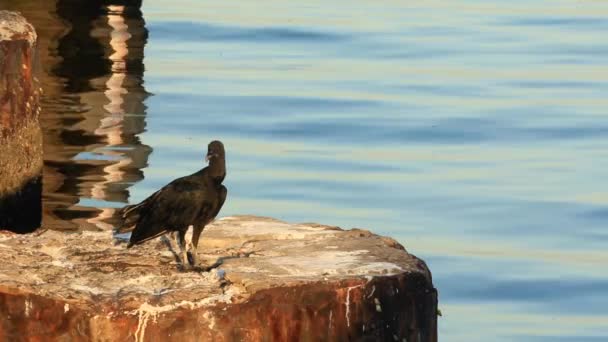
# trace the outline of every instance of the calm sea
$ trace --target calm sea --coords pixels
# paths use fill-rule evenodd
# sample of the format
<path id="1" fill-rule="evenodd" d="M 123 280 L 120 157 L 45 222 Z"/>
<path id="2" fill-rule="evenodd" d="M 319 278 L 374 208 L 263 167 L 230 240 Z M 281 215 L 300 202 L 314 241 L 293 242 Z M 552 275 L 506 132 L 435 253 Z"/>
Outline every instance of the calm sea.
<path id="1" fill-rule="evenodd" d="M 101 227 L 114 208 L 139 201 L 172 179 L 201 169 L 207 142 L 219 138 L 227 145 L 229 198 L 220 215 L 247 214 L 270 216 L 293 222 L 317 222 L 349 228 L 360 227 L 397 238 L 408 250 L 427 261 L 440 295 L 440 341 L 608 341 L 608 182 L 604 181 L 608 163 L 608 1 L 304 1 L 251 1 L 145 0 L 140 14 L 117 5 L 100 14 L 60 8 L 58 16 L 85 29 L 70 33 L 57 29 L 58 43 L 49 47 L 58 66 L 47 69 L 58 92 L 50 95 L 45 144 L 47 155 L 45 193 L 47 221 L 59 228 L 88 223 Z"/>

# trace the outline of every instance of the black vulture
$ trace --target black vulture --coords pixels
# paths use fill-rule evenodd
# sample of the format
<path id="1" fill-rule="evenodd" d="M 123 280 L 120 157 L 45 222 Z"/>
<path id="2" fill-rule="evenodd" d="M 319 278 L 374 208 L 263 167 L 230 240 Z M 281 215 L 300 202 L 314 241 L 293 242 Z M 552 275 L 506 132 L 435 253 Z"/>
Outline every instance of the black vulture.
<path id="1" fill-rule="evenodd" d="M 138 204 L 124 207 L 120 212 L 122 223 L 116 232 L 123 233 L 132 230 L 131 236 L 127 248 L 140 244 L 169 232 L 176 232 L 181 255 L 181 261 L 184 268 L 188 268 L 189 261 L 185 239 L 185 235 L 190 225 L 193 225 L 192 244 L 192 265 L 197 266 L 197 250 L 199 238 L 205 226 L 216 217 L 224 203 L 227 195 L 227 189 L 222 183 L 226 174 L 225 150 L 223 144 L 219 141 L 212 141 L 208 146 L 208 151 L 205 159 L 209 162 L 208 166 L 191 175 L 179 178 L 174 180 Z"/>

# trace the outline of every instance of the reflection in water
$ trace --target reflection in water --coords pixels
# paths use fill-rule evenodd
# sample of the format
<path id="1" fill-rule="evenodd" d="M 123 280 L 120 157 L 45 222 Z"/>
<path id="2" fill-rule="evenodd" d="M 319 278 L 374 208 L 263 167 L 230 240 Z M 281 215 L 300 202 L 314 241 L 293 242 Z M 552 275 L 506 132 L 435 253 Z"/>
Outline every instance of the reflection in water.
<path id="1" fill-rule="evenodd" d="M 55 87 L 47 92 L 42 122 L 45 137 L 44 202 L 43 227 L 63 230 L 107 228 L 115 209 L 128 201 L 129 194 L 128 187 L 143 178 L 142 168 L 146 167 L 151 148 L 141 143 L 137 135 L 144 131 L 146 107 L 143 102 L 149 95 L 143 87 L 143 52 L 148 33 L 138 5 L 124 5 L 125 1 L 87 1 L 59 0 L 56 7 L 56 16 L 71 26 L 61 31 L 58 45 L 49 44 L 48 59 L 42 61 L 48 76 L 56 82 L 46 82 L 47 87 Z M 48 37 L 43 34 L 40 39 Z"/>

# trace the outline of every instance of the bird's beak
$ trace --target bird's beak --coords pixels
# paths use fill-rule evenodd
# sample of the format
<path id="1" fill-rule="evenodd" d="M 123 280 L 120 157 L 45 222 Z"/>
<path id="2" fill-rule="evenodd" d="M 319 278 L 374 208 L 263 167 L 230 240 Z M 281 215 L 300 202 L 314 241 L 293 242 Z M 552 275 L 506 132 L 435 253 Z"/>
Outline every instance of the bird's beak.
<path id="1" fill-rule="evenodd" d="M 213 157 L 217 157 L 218 155 L 214 153 L 210 152 L 205 156 L 205 161 L 208 162 L 209 162 L 209 160 Z"/>

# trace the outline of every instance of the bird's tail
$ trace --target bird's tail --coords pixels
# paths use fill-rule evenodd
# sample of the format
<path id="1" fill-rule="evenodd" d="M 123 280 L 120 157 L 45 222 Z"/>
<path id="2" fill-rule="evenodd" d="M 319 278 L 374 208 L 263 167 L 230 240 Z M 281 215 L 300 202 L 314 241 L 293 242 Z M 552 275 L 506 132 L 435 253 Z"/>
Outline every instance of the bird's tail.
<path id="1" fill-rule="evenodd" d="M 129 232 L 134 230 L 136 225 L 139 220 L 142 213 L 146 211 L 146 207 L 155 200 L 155 199 L 161 192 L 165 188 L 163 187 L 138 204 L 128 205 L 122 208 L 118 213 L 120 217 L 120 226 L 115 229 L 115 233 L 124 233 Z"/>

